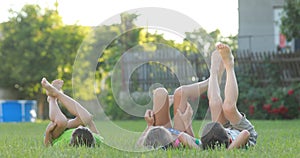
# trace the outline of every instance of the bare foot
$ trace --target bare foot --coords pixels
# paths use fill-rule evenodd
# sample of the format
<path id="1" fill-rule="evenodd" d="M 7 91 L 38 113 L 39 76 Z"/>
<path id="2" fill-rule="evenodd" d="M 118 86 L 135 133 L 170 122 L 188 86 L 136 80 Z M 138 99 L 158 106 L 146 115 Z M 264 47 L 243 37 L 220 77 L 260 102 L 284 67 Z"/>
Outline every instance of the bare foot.
<path id="1" fill-rule="evenodd" d="M 220 83 L 225 69 L 224 64 L 222 60 L 222 58 L 219 52 L 218 51 L 214 51 L 212 54 L 211 59 L 211 74 L 214 73 L 218 74 L 218 79 L 219 83 Z"/>
<path id="2" fill-rule="evenodd" d="M 51 83 L 53 87 L 54 87 L 59 91 L 63 93 L 62 89 L 63 83 L 64 85 L 64 81 L 59 79 L 55 79 L 57 80 L 52 81 L 52 83 Z M 49 96 L 48 95 L 47 100 L 49 103 L 51 99 L 55 99 L 53 100 L 57 99 L 51 96 Z"/>
<path id="3" fill-rule="evenodd" d="M 57 98 L 55 97 L 58 95 L 59 91 L 52 85 L 48 82 L 46 78 L 43 78 L 41 82 L 42 86 L 42 87 L 46 89 L 46 94 L 49 96 Z"/>
<path id="4" fill-rule="evenodd" d="M 224 64 L 226 68 L 230 68 L 233 67 L 234 63 L 234 58 L 231 52 L 231 50 L 228 45 L 221 43 L 218 42 L 216 45 L 216 47 L 222 58 Z"/>
<path id="5" fill-rule="evenodd" d="M 64 81 L 59 79 L 55 79 L 57 80 L 52 81 L 52 83 L 50 83 L 54 86 L 52 87 L 55 87 L 57 90 L 62 91 L 62 87 L 64 83 Z"/>

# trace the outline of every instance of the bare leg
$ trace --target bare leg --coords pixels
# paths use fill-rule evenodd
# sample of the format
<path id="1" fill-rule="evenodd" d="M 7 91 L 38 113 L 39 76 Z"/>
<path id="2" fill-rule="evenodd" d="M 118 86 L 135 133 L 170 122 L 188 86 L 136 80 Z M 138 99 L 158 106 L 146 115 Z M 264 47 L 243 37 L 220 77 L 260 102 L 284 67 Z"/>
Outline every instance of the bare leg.
<path id="1" fill-rule="evenodd" d="M 225 92 L 225 97 L 223 105 L 222 104 L 224 114 L 228 121 L 229 120 L 232 124 L 236 124 L 241 120 L 242 116 L 239 112 L 236 106 L 237 101 L 238 97 L 238 87 L 234 69 L 234 58 L 229 47 L 229 46 L 220 43 L 216 46 L 221 56 L 225 66 L 226 70 L 226 77 Z"/>
<path id="2" fill-rule="evenodd" d="M 188 101 L 188 98 L 193 97 L 195 98 L 200 96 L 203 92 L 207 91 L 208 85 L 208 80 L 206 80 L 204 81 L 188 85 L 184 85 L 176 89 L 174 93 L 174 115 L 176 115 L 178 109 L 182 112 L 184 112 L 186 109 L 186 105 Z"/>
<path id="3" fill-rule="evenodd" d="M 153 112 L 155 117 L 154 124 L 156 126 L 163 126 L 167 128 L 171 128 L 172 127 L 170 114 L 169 107 L 169 98 L 167 90 L 164 88 L 158 88 L 154 90 L 153 97 Z"/>
<path id="4" fill-rule="evenodd" d="M 193 97 L 195 98 L 200 96 L 203 92 L 207 91 L 208 84 L 208 80 L 207 80 L 200 82 L 189 85 L 185 85 L 180 87 L 175 90 L 174 95 L 174 128 L 177 130 L 188 133 L 189 135 L 194 136 L 194 132 L 193 131 L 191 123 L 187 128 L 185 127 L 183 122 L 182 121 L 179 117 L 180 117 L 177 113 L 177 109 L 178 109 L 183 113 L 185 112 L 188 102 L 188 98 Z"/>
<path id="5" fill-rule="evenodd" d="M 208 89 L 208 79 L 197 83 L 186 85 L 181 86 L 175 90 L 174 94 L 174 114 L 178 111 L 175 109 L 179 108 L 182 112 L 184 112 L 186 108 L 186 104 L 188 100 L 188 98 L 196 98 L 198 97 Z"/>
<path id="6" fill-rule="evenodd" d="M 198 97 L 204 92 L 208 90 L 209 79 L 207 79 L 207 80 L 193 84 L 189 85 L 185 85 L 178 88 L 174 93 L 174 127 L 180 128 L 183 125 L 177 125 L 182 123 L 179 121 L 178 121 L 176 113 L 177 112 L 177 108 L 179 108 L 180 111 L 183 112 L 185 111 L 187 106 L 188 98 L 193 97 Z M 214 66 L 214 74 L 215 74 L 217 78 L 216 79 L 217 83 L 221 84 L 221 80 L 224 72 L 224 66 L 219 56 L 219 60 L 211 62 L 213 63 L 217 63 L 217 66 Z M 193 136 L 193 132 L 191 124 L 190 127 L 187 129 L 185 129 L 187 133 Z M 215 56 L 219 54 L 217 53 L 219 52 L 215 51 L 211 54 L 214 54 Z M 221 103 L 218 108 L 221 109 Z M 221 121 L 223 119 L 221 115 L 220 118 Z"/>
<path id="7" fill-rule="evenodd" d="M 64 83 L 64 81 L 59 79 L 55 79 L 57 80 L 53 80 L 51 84 L 53 84 L 51 85 L 57 89 L 57 90 L 62 92 L 62 87 Z M 50 100 L 48 99 L 52 96 L 48 96 L 47 99 L 48 102 Z"/>
<path id="8" fill-rule="evenodd" d="M 218 122 L 222 124 L 225 124 L 227 121 L 223 113 L 222 106 L 222 101 L 223 103 L 220 93 L 220 89 L 219 85 L 221 78 L 219 74 L 218 73 L 222 72 L 223 74 L 224 67 L 221 56 L 220 55 L 218 51 L 214 51 L 212 54 L 211 59 L 211 65 L 209 82 L 208 89 L 208 93 L 209 105 L 211 113 L 212 121 Z"/>
<path id="9" fill-rule="evenodd" d="M 67 119 L 63 113 L 61 111 L 58 105 L 57 100 L 57 99 L 49 95 L 47 100 L 49 103 L 49 117 L 51 121 L 56 123 L 57 125 L 53 131 L 52 134 L 52 136 L 54 139 L 60 136 L 67 127 Z M 63 84 L 62 80 L 56 80 L 52 82 L 52 84 L 56 89 L 60 90 Z"/>
<path id="10" fill-rule="evenodd" d="M 76 101 L 63 93 L 50 84 L 45 78 L 43 78 L 41 84 L 42 82 L 42 85 L 46 90 L 47 95 L 58 99 L 72 115 L 76 116 L 75 119 L 68 121 L 67 128 L 74 128 L 80 126 L 78 125 L 89 126 L 92 131 L 96 133 L 98 133 L 94 124 L 92 120 L 92 115 L 83 107 Z"/>

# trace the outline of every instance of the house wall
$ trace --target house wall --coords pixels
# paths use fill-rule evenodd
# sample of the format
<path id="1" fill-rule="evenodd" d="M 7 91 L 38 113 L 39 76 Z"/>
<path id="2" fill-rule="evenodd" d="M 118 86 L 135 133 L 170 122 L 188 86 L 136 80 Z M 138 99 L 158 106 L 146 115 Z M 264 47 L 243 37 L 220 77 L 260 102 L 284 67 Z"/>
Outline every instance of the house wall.
<path id="1" fill-rule="evenodd" d="M 275 43 L 275 38 L 279 38 L 279 32 L 277 35 L 274 30 L 275 26 L 274 15 L 274 9 L 279 8 L 283 6 L 284 0 L 239 0 L 239 5 L 238 11 L 239 9 L 239 39 L 238 37 L 239 50 L 248 50 L 256 52 L 257 51 L 273 51 L 277 49 L 277 45 Z"/>

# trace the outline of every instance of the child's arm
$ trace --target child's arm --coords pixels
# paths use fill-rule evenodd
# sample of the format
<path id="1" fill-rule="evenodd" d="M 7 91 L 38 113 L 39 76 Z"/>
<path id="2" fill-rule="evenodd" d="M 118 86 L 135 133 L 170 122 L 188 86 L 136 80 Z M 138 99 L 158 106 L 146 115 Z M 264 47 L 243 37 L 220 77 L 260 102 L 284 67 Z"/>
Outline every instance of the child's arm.
<path id="1" fill-rule="evenodd" d="M 177 108 L 177 112 L 179 116 L 179 117 L 183 123 L 184 127 L 184 130 L 183 130 L 179 128 L 177 129 L 183 131 L 184 131 L 188 134 L 192 136 L 194 136 L 194 133 L 192 127 L 192 120 L 193 110 L 190 104 L 187 101 L 187 106 L 185 112 L 183 113 L 178 109 Z M 174 127 L 176 130 L 175 126 Z"/>
<path id="2" fill-rule="evenodd" d="M 188 147 L 191 148 L 200 148 L 196 143 L 196 138 L 195 138 L 184 132 L 182 132 L 180 133 L 178 138 L 183 145 Z"/>
<path id="3" fill-rule="evenodd" d="M 50 122 L 47 127 L 45 133 L 44 142 L 45 146 L 49 147 L 47 146 L 51 145 L 52 141 L 52 132 L 55 128 L 56 127 L 56 123 L 54 122 Z"/>
<path id="4" fill-rule="evenodd" d="M 245 130 L 241 131 L 241 132 L 233 142 L 229 145 L 228 149 L 239 148 L 243 146 L 248 142 L 250 135 L 250 133 L 246 130 Z"/>

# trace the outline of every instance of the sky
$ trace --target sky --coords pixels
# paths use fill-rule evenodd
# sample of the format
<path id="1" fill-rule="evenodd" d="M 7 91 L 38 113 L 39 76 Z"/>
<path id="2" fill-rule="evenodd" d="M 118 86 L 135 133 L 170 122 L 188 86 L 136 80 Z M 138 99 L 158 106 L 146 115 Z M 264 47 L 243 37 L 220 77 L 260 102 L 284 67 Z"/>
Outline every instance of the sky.
<path id="1" fill-rule="evenodd" d="M 77 24 L 91 26 L 95 26 L 100 24 L 104 21 L 120 13 L 137 8 L 150 7 L 156 7 L 170 9 L 185 15 L 194 20 L 202 27 L 209 32 L 219 29 L 223 36 L 236 35 L 238 32 L 238 0 L 108 0 L 104 1 L 100 0 L 58 0 L 58 9 L 59 13 L 62 17 L 65 24 Z M 8 10 L 11 8 L 16 11 L 20 11 L 24 4 L 39 4 L 43 8 L 54 8 L 54 4 L 56 0 L 1 0 L 0 5 L 0 22 L 7 21 L 9 16 Z"/>

